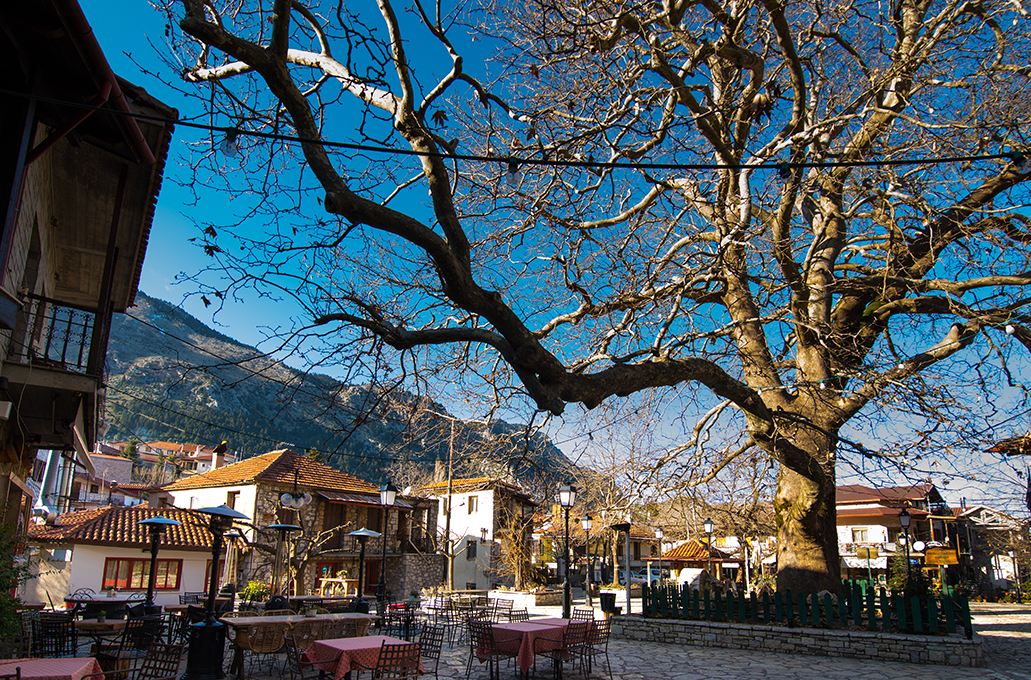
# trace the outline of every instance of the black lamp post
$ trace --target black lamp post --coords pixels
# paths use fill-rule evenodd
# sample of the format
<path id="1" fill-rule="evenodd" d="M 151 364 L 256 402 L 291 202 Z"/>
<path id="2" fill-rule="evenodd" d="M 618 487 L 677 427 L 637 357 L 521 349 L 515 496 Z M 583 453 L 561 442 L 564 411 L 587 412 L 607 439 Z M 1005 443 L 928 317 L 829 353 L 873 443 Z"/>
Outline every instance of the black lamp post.
<path id="1" fill-rule="evenodd" d="M 389 509 L 394 504 L 397 493 L 396 487 L 392 483 L 388 482 L 380 488 L 380 500 L 383 510 L 382 554 L 380 568 L 379 579 L 376 592 L 381 614 L 383 607 L 383 600 L 386 595 L 385 568 L 386 564 L 386 539 L 389 516 Z"/>
<path id="2" fill-rule="evenodd" d="M 630 565 L 630 540 L 631 522 L 610 525 L 609 528 L 617 532 L 625 532 L 625 586 L 626 608 L 626 614 L 631 614 L 631 590 Z M 614 564 L 614 570 L 618 575 L 618 564 Z"/>
<path id="3" fill-rule="evenodd" d="M 910 571 L 909 532 L 909 528 L 911 524 L 912 517 L 905 507 L 899 514 L 900 524 L 904 533 L 905 541 L 904 540 L 906 560 L 906 581 L 904 591 L 907 595 L 910 589 Z"/>
<path id="4" fill-rule="evenodd" d="M 662 581 L 662 540 L 664 537 L 664 533 L 662 527 L 655 529 L 655 535 L 658 542 L 659 564 L 658 568 L 660 573 L 659 580 Z M 649 573 L 648 581 L 651 582 L 651 576 Z"/>
<path id="5" fill-rule="evenodd" d="M 196 511 L 210 516 L 208 529 L 212 534 L 212 561 L 205 615 L 205 620 L 191 625 L 188 649 L 187 668 L 182 680 L 220 680 L 225 677 L 222 667 L 226 633 L 225 623 L 217 620 L 215 613 L 215 600 L 217 591 L 219 572 L 218 567 L 224 534 L 231 528 L 234 521 L 250 521 L 247 516 L 224 504 L 220 506 L 200 509 Z"/>
<path id="6" fill-rule="evenodd" d="M 155 615 L 161 613 L 161 607 L 154 604 L 154 596 L 157 560 L 160 538 L 169 526 L 181 526 L 180 522 L 159 515 L 152 518 L 140 521 L 139 524 L 144 526 L 148 529 L 151 543 L 150 548 L 151 556 L 147 595 L 145 600 L 144 611 L 146 615 Z"/>
<path id="7" fill-rule="evenodd" d="M 358 601 L 356 611 L 360 613 L 368 613 L 368 604 L 364 599 L 364 581 L 366 544 L 370 538 L 380 537 L 382 534 L 370 530 L 365 528 L 348 533 L 349 536 L 354 536 L 360 545 L 358 583 L 357 590 Z"/>
<path id="8" fill-rule="evenodd" d="M 591 589 L 593 581 L 593 562 L 590 551 L 589 532 L 593 525 L 593 520 L 590 515 L 586 515 L 581 518 L 581 525 L 586 534 L 585 549 L 587 560 L 587 568 L 586 591 L 585 600 L 588 607 L 592 607 L 591 593 Z"/>
<path id="9" fill-rule="evenodd" d="M 569 535 L 569 512 L 575 503 L 576 491 L 574 487 L 568 484 L 565 484 L 560 487 L 559 494 L 559 501 L 561 506 L 564 510 L 565 520 L 565 553 L 564 558 L 565 566 L 564 573 L 563 600 L 563 609 L 562 618 L 567 619 L 571 618 L 571 585 L 569 577 L 570 556 Z"/>
<path id="10" fill-rule="evenodd" d="M 272 595 L 266 604 L 266 610 L 289 608 L 289 603 L 281 581 L 283 564 L 286 560 L 285 549 L 287 532 L 301 531 L 301 526 L 289 524 L 272 524 L 267 527 L 277 531 L 277 539 L 275 561 L 273 567 Z"/>
<path id="11" fill-rule="evenodd" d="M 712 549 L 712 535 L 714 531 L 714 522 L 710 519 L 706 519 L 703 524 L 703 527 L 708 538 L 707 552 L 708 568 L 709 575 L 712 576 L 712 557 L 711 553 Z"/>

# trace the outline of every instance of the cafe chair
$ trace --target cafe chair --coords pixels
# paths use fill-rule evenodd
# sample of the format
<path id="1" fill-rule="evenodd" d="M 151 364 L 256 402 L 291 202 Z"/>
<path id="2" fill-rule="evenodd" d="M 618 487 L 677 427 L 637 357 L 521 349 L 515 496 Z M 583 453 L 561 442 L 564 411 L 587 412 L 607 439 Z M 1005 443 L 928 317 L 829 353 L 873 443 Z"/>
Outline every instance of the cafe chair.
<path id="1" fill-rule="evenodd" d="M 557 680 L 562 678 L 564 664 L 568 662 L 575 663 L 582 663 L 582 658 L 587 642 L 587 637 L 591 622 L 582 620 L 572 620 L 567 626 L 561 639 L 543 637 L 534 639 L 534 667 L 538 656 L 542 656 L 551 659 L 553 663 L 553 677 Z M 558 643 L 554 648 L 546 648 L 551 646 Z"/>
<path id="2" fill-rule="evenodd" d="M 110 670 L 104 672 L 85 675 L 81 680 L 179 680 L 179 670 L 186 647 L 182 645 L 176 645 L 153 642 L 139 665 L 134 668 L 126 668 Z"/>
<path id="3" fill-rule="evenodd" d="M 492 680 L 500 678 L 500 660 L 505 659 L 515 659 L 518 655 L 518 648 L 500 648 L 497 644 L 493 632 L 492 625 L 489 620 L 481 619 L 473 619 L 468 622 L 470 650 L 467 666 L 467 680 L 470 676 L 474 660 L 488 665 L 488 675 Z"/>
<path id="4" fill-rule="evenodd" d="M 318 680 L 324 675 L 314 664 L 303 661 L 301 658 L 303 651 L 297 647 L 289 644 L 286 649 L 287 664 L 291 680 Z"/>
<path id="5" fill-rule="evenodd" d="M 95 657 L 103 670 L 108 671 L 119 670 L 123 671 L 127 668 L 134 666 L 137 661 L 147 655 L 152 645 L 160 642 L 164 633 L 164 623 L 163 618 L 159 615 L 131 618 L 127 619 L 125 627 L 116 643 L 97 646 Z"/>
<path id="6" fill-rule="evenodd" d="M 21 680 L 21 667 L 19 666 L 15 668 L 15 673 L 4 674 L 0 674 L 0 680 Z"/>
<path id="7" fill-rule="evenodd" d="M 417 643 L 391 644 L 384 643 L 381 647 L 377 663 L 372 667 L 365 666 L 359 663 L 355 664 L 359 670 L 367 670 L 372 672 L 372 680 L 416 680 L 420 675 L 421 646 Z"/>
<path id="8" fill-rule="evenodd" d="M 31 640 L 30 636 L 20 635 L 16 635 L 0 638 L 0 659 L 14 659 L 27 658 L 32 654 L 31 647 Z"/>
<path id="9" fill-rule="evenodd" d="M 291 647 L 297 648 L 301 652 L 306 651 L 311 644 L 317 640 L 326 639 L 323 635 L 325 622 L 321 620 L 307 620 L 291 624 L 286 636 L 287 644 Z"/>
<path id="10" fill-rule="evenodd" d="M 72 613 L 42 612 L 37 620 L 38 630 L 32 632 L 37 655 L 48 658 L 61 657 L 72 657 L 76 655 L 78 645 L 77 632 L 74 625 L 74 618 Z"/>
<path id="11" fill-rule="evenodd" d="M 297 613 L 290 609 L 271 609 L 273 610 L 268 610 L 261 614 L 263 616 L 293 616 L 297 614 Z"/>
<path id="12" fill-rule="evenodd" d="M 496 598 L 494 601 L 492 619 L 494 623 L 510 622 L 510 614 L 514 605 L 514 600 L 500 598 Z"/>
<path id="13" fill-rule="evenodd" d="M 509 614 L 509 622 L 524 622 L 529 621 L 529 614 L 527 609 L 513 609 Z"/>
<path id="14" fill-rule="evenodd" d="M 588 631 L 586 644 L 584 648 L 581 663 L 582 669 L 588 677 L 593 669 L 593 658 L 604 656 L 610 680 L 612 680 L 612 672 L 608 652 L 608 645 L 611 633 L 611 620 L 603 619 L 594 622 Z"/>
<path id="15" fill-rule="evenodd" d="M 440 625 L 425 624 L 422 628 L 418 641 L 421 649 L 421 656 L 424 661 L 423 665 L 428 674 L 431 664 L 434 677 L 439 680 L 438 671 L 443 643 L 446 633 L 445 628 Z"/>
<path id="16" fill-rule="evenodd" d="M 260 661 L 260 656 L 265 656 L 269 662 L 269 673 L 271 674 L 275 660 L 273 656 L 283 649 L 286 639 L 287 623 L 260 623 L 240 629 L 237 633 L 235 643 L 245 651 L 251 651 L 251 661 Z"/>
<path id="17" fill-rule="evenodd" d="M 573 608 L 571 619 L 575 621 L 594 621 L 594 612 L 593 608 Z"/>

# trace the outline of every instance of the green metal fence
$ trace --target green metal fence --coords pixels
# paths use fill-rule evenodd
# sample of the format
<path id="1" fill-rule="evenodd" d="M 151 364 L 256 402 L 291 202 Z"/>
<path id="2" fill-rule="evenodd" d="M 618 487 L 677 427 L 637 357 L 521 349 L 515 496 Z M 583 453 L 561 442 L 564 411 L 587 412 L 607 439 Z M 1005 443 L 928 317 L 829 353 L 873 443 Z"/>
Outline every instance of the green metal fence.
<path id="1" fill-rule="evenodd" d="M 843 594 L 835 598 L 827 593 L 793 594 L 790 589 L 773 593 L 726 593 L 692 590 L 686 585 L 642 586 L 642 610 L 645 616 L 694 620 L 811 627 L 854 628 L 872 631 L 888 631 L 935 635 L 955 634 L 960 627 L 969 640 L 973 635 L 969 603 L 965 595 L 905 598 L 902 594 L 869 588 L 864 590 L 857 582 L 845 581 Z"/>

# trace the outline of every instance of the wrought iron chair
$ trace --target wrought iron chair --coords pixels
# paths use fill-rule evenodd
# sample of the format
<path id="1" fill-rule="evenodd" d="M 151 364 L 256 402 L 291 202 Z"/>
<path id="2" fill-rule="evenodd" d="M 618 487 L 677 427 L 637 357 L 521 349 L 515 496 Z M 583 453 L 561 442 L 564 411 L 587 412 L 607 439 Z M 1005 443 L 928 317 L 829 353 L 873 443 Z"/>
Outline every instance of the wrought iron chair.
<path id="1" fill-rule="evenodd" d="M 0 680 L 21 680 L 21 667 L 19 666 L 15 668 L 15 673 L 4 674 L 0 674 Z"/>
<path id="2" fill-rule="evenodd" d="M 594 621 L 594 612 L 593 608 L 589 609 L 585 608 L 574 608 L 571 617 L 573 621 Z"/>
<path id="3" fill-rule="evenodd" d="M 470 648 L 467 666 L 467 680 L 470 675 L 474 660 L 487 663 L 489 677 L 493 679 L 500 679 L 500 660 L 516 658 L 519 650 L 513 648 L 502 648 L 498 646 L 494 636 L 491 621 L 483 619 L 473 619 L 468 622 Z"/>
<path id="4" fill-rule="evenodd" d="M 100 680 L 178 680 L 179 670 L 185 650 L 185 646 L 153 642 L 137 668 L 129 668 L 117 669 L 83 676 L 83 680 L 91 679 Z"/>
<path id="5" fill-rule="evenodd" d="M 33 638 L 36 654 L 45 657 L 70 657 L 76 655 L 78 644 L 77 634 L 72 613 L 42 612 L 37 620 L 38 630 L 33 630 Z"/>
<path id="6" fill-rule="evenodd" d="M 551 659 L 553 663 L 553 674 L 555 679 L 559 680 L 563 674 L 563 667 L 566 662 L 572 662 L 581 663 L 587 641 L 588 630 L 592 625 L 590 621 L 578 620 L 573 620 L 567 626 L 561 639 L 548 638 L 544 637 L 534 639 L 534 667 L 538 656 L 543 656 Z M 557 647 L 550 648 L 554 643 L 559 643 Z"/>
<path id="7" fill-rule="evenodd" d="M 301 656 L 302 650 L 293 645 L 288 645 L 286 648 L 287 666 L 290 673 L 291 680 L 317 680 L 325 674 L 314 667 L 314 664 L 302 661 Z"/>
<path id="8" fill-rule="evenodd" d="M 0 659 L 17 659 L 29 657 L 31 654 L 31 637 L 23 635 L 16 635 L 0 638 Z"/>
<path id="9" fill-rule="evenodd" d="M 582 670 L 588 675 L 593 671 L 593 658 L 604 656 L 610 680 L 612 680 L 612 671 L 607 649 L 611 633 L 611 619 L 601 619 L 593 622 L 589 629 L 586 642 L 581 661 Z"/>
<path id="10" fill-rule="evenodd" d="M 529 614 L 527 609 L 513 609 L 509 614 L 509 622 L 524 622 L 529 620 Z"/>
<path id="11" fill-rule="evenodd" d="M 493 623 L 510 622 L 510 614 L 514 605 L 514 600 L 499 598 L 493 600 L 494 604 L 492 616 Z"/>
<path id="12" fill-rule="evenodd" d="M 381 647 L 377 663 L 373 668 L 356 663 L 359 669 L 372 671 L 372 680 L 414 680 L 420 677 L 420 669 L 421 649 L 419 643 L 391 644 L 384 643 Z"/>
<path id="13" fill-rule="evenodd" d="M 435 678 L 439 678 L 438 674 L 441 652 L 446 631 L 442 625 L 425 624 L 422 628 L 419 638 L 419 643 L 421 650 L 421 656 L 427 662 L 423 664 L 427 673 L 429 672 L 430 662 L 432 662 L 432 671 Z"/>

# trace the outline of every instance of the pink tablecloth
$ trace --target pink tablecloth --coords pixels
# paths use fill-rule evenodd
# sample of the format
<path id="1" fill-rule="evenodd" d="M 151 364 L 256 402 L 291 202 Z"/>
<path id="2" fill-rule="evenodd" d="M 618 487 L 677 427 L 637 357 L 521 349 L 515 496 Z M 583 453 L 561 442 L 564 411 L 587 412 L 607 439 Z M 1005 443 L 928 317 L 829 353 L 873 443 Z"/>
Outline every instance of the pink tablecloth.
<path id="1" fill-rule="evenodd" d="M 378 661 L 380 649 L 383 644 L 408 644 L 406 641 L 388 636 L 364 636 L 358 637 L 316 641 L 312 643 L 302 657 L 302 661 L 314 664 L 319 670 L 333 673 L 334 680 L 339 680 L 352 670 L 359 670 L 358 664 L 367 667 L 375 667 Z M 420 661 L 420 673 L 425 671 Z"/>
<path id="2" fill-rule="evenodd" d="M 34 658 L 28 659 L 4 660 L 0 665 L 0 675 L 15 673 L 15 667 L 21 667 L 21 675 L 22 679 L 41 680 L 81 680 L 85 675 L 103 672 L 95 658 L 74 658 L 44 659 Z"/>
<path id="3" fill-rule="evenodd" d="M 546 620 L 541 619 L 530 622 L 521 622 L 492 625 L 495 642 L 498 648 L 507 651 L 517 651 L 516 661 L 522 673 L 527 673 L 532 666 L 534 661 L 535 643 L 537 650 L 544 651 L 561 647 L 563 634 L 569 621 L 562 619 L 552 619 Z M 540 638 L 550 638 L 557 642 L 542 641 L 534 643 Z"/>

